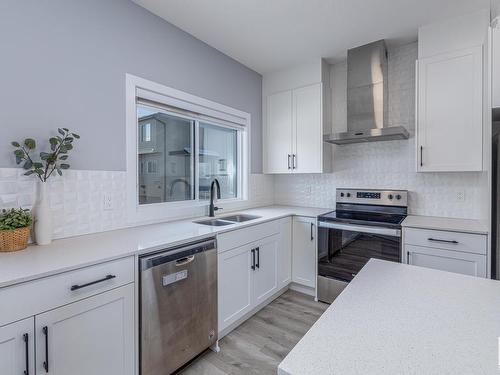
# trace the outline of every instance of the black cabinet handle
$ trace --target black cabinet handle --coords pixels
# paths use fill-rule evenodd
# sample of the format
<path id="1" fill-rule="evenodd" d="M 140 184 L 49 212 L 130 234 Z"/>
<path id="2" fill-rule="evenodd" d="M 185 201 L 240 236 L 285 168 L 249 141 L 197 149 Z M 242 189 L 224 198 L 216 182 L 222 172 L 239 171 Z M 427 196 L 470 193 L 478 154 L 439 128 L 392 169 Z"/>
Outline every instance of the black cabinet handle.
<path id="1" fill-rule="evenodd" d="M 459 242 L 455 240 L 447 240 L 431 238 L 428 238 L 428 241 L 438 242 L 445 243 L 458 244 Z"/>
<path id="2" fill-rule="evenodd" d="M 48 336 L 48 327 L 46 326 L 45 325 L 42 329 L 43 333 L 45 336 L 45 360 L 43 363 L 43 368 L 44 368 L 46 373 L 50 372 L 49 371 L 49 350 L 48 345 L 49 347 Z"/>
<path id="3" fill-rule="evenodd" d="M 25 344 L 25 366 L 24 375 L 29 375 L 29 337 L 28 333 L 24 333 L 26 334 L 23 334 L 23 340 Z"/>
<path id="4" fill-rule="evenodd" d="M 101 279 L 97 280 L 84 284 L 80 285 L 76 284 L 71 286 L 70 290 L 73 291 L 83 288 L 99 283 L 116 278 L 116 276 L 110 274 L 105 277 Z"/>
<path id="5" fill-rule="evenodd" d="M 410 253 L 411 252 L 407 251 L 407 264 L 411 264 L 409 263 L 410 259 Z"/>
<path id="6" fill-rule="evenodd" d="M 252 256 L 252 262 L 251 269 L 254 270 L 256 269 L 255 260 L 255 249 L 253 249 L 251 250 Z"/>
<path id="7" fill-rule="evenodd" d="M 291 169 L 291 165 L 290 160 L 291 162 L 290 158 L 291 160 L 291 156 L 292 155 L 288 154 L 288 169 L 290 170 Z"/>
<path id="8" fill-rule="evenodd" d="M 257 254 L 257 259 L 256 268 L 260 268 L 260 247 L 258 247 L 255 249 Z"/>
<path id="9" fill-rule="evenodd" d="M 423 164 L 423 146 L 420 146 L 420 165 L 422 168 Z"/>
<path id="10" fill-rule="evenodd" d="M 292 158 L 293 160 L 291 161 L 293 161 L 292 165 L 293 169 L 294 169 L 298 168 L 296 166 L 296 154 L 293 154 Z"/>
<path id="11" fill-rule="evenodd" d="M 313 241 L 314 239 L 314 230 L 313 232 L 314 227 L 314 223 L 311 223 L 310 226 L 310 240 Z"/>

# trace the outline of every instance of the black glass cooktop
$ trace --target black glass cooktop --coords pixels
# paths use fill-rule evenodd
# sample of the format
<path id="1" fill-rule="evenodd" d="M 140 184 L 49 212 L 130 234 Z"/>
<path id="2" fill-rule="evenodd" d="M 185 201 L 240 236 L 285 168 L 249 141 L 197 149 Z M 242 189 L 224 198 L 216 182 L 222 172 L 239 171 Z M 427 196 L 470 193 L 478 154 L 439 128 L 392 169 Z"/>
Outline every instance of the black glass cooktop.
<path id="1" fill-rule="evenodd" d="M 404 219 L 405 219 L 406 215 L 395 214 L 393 213 L 371 212 L 349 211 L 338 210 L 320 216 L 319 219 L 322 221 L 329 221 L 346 222 L 358 224 L 373 225 L 382 225 L 386 226 L 389 225 L 393 226 L 394 225 L 399 226 Z"/>

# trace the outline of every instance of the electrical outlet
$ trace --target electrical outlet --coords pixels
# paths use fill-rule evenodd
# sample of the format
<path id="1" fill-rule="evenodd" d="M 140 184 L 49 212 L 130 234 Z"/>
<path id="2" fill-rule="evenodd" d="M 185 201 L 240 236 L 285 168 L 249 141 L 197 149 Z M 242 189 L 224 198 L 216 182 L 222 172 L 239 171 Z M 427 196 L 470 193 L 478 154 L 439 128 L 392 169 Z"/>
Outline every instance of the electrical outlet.
<path id="1" fill-rule="evenodd" d="M 113 210 L 113 199 L 111 194 L 107 193 L 106 192 L 103 196 L 103 209 L 106 210 Z"/>
<path id="2" fill-rule="evenodd" d="M 457 202 L 465 202 L 465 191 L 461 190 L 459 190 L 458 192 L 457 190 L 456 198 Z"/>

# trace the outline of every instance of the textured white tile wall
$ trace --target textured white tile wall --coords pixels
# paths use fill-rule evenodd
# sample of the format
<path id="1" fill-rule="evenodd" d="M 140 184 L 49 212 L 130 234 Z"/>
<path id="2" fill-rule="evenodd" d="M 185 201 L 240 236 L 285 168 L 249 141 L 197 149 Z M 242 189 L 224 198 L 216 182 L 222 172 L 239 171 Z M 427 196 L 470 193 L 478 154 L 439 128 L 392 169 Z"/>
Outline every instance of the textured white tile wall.
<path id="1" fill-rule="evenodd" d="M 126 172 L 116 171 L 95 171 L 67 170 L 63 177 L 57 177 L 48 182 L 50 193 L 50 204 L 53 216 L 54 232 L 54 238 L 62 238 L 122 228 L 128 226 L 126 204 Z M 27 177 L 23 175 L 24 170 L 17 168 L 0 168 L 0 208 L 20 207 L 31 208 L 36 200 L 36 180 L 31 176 Z M 245 203 L 246 208 L 272 204 L 274 196 L 274 181 L 272 176 L 260 175 L 250 175 L 249 186 L 249 201 Z M 105 194 L 112 195 L 113 208 L 105 211 L 103 203 Z M 175 220 L 175 216 L 168 219 Z"/>
<path id="2" fill-rule="evenodd" d="M 313 175 L 279 175 L 275 177 L 275 203 L 280 204 L 302 205 L 320 207 L 335 207 L 335 188 L 372 188 L 405 189 L 410 191 L 409 207 L 410 213 L 424 215 L 484 219 L 485 212 L 481 211 L 481 200 L 487 192 L 487 177 L 485 173 L 415 173 L 415 141 L 414 137 L 415 101 L 415 61 L 417 57 L 417 45 L 414 43 L 389 51 L 389 124 L 394 125 L 404 125 L 410 130 L 411 138 L 406 140 L 335 146 L 334 156 L 334 170 L 332 174 Z M 345 127 L 346 122 L 345 99 L 346 81 L 345 77 L 346 71 L 345 62 L 332 68 L 331 84 L 334 96 L 332 108 L 338 108 L 333 117 L 334 121 L 333 127 L 338 131 Z M 465 201 L 461 202 L 457 200 L 457 192 L 465 192 Z"/>

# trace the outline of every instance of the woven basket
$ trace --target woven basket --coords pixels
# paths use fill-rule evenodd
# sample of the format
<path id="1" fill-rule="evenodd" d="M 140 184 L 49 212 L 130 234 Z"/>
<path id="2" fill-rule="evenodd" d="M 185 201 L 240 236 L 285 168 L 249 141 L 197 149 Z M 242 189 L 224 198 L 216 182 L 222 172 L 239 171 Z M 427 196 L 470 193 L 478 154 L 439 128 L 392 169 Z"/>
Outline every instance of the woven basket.
<path id="1" fill-rule="evenodd" d="M 30 232 L 30 227 L 25 227 L 12 230 L 0 230 L 0 252 L 9 252 L 21 250 L 26 249 L 28 245 L 28 241 Z"/>

